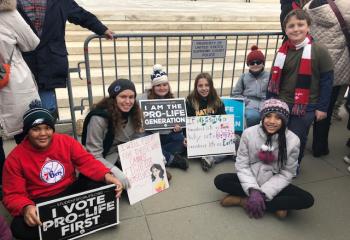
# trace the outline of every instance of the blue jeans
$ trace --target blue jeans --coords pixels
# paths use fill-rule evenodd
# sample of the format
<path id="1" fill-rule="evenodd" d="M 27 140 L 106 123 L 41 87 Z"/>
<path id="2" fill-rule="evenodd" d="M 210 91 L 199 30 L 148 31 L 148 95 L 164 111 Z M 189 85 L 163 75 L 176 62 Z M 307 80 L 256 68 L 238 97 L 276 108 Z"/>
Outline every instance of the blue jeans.
<path id="1" fill-rule="evenodd" d="M 246 108 L 245 111 L 245 115 L 247 128 L 255 125 L 259 124 L 261 119 L 260 114 L 261 113 L 257 110 L 252 108 Z"/>
<path id="2" fill-rule="evenodd" d="M 49 110 L 52 113 L 56 111 L 57 109 L 57 103 L 55 91 L 54 89 L 51 90 L 47 90 L 39 89 L 39 95 L 42 103 L 42 107 Z"/>
<path id="3" fill-rule="evenodd" d="M 184 138 L 184 136 L 182 132 L 172 132 L 170 133 L 165 135 L 165 134 L 160 135 L 160 138 L 162 150 L 164 156 L 167 162 L 167 165 L 170 164 L 171 156 L 177 153 L 181 153 L 184 152 L 185 149 L 183 144 Z"/>
<path id="4" fill-rule="evenodd" d="M 304 155 L 305 145 L 306 147 L 308 133 L 312 123 L 314 120 L 315 116 L 315 112 L 314 111 L 310 111 L 305 113 L 305 115 L 300 117 L 291 115 L 289 119 L 288 128 L 290 130 L 298 136 L 300 140 L 300 151 L 298 159 L 298 160 L 299 165 Z"/>

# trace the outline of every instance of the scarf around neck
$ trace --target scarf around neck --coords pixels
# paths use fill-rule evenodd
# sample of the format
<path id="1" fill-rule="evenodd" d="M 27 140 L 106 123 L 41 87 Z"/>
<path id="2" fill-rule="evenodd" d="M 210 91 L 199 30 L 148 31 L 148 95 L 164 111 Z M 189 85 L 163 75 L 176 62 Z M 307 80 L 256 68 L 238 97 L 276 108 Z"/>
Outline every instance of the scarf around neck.
<path id="1" fill-rule="evenodd" d="M 309 100 L 311 80 L 311 54 L 312 40 L 311 36 L 307 36 L 303 42 L 297 45 L 295 45 L 289 40 L 282 44 L 277 53 L 276 58 L 271 70 L 271 78 L 268 87 L 268 91 L 274 94 L 279 95 L 280 87 L 282 72 L 286 57 L 289 49 L 300 50 L 298 49 L 303 49 L 302 56 L 300 60 L 299 68 L 297 76 L 297 81 L 296 86 L 294 92 L 294 104 L 291 113 L 293 115 L 302 116 L 305 114 L 306 110 Z"/>

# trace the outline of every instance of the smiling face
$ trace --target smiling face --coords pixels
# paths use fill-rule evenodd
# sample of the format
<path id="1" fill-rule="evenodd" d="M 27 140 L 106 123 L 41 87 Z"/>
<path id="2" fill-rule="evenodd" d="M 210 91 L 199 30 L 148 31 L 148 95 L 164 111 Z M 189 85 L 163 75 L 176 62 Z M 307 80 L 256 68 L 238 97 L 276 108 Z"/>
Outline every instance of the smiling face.
<path id="1" fill-rule="evenodd" d="M 45 124 L 41 124 L 31 128 L 28 132 L 28 139 L 32 146 L 37 149 L 40 150 L 46 150 L 50 145 L 52 138 L 53 132 L 54 132 L 52 128 L 49 126 Z"/>
<path id="2" fill-rule="evenodd" d="M 208 97 L 210 89 L 209 81 L 205 78 L 200 78 L 202 79 L 199 79 L 196 87 L 198 94 L 202 97 Z"/>
<path id="3" fill-rule="evenodd" d="M 307 20 L 300 20 L 295 16 L 291 16 L 286 24 L 285 29 L 286 34 L 291 42 L 296 45 L 299 44 L 304 41 L 310 29 L 308 24 Z"/>
<path id="4" fill-rule="evenodd" d="M 168 83 L 162 83 L 160 84 L 159 84 L 155 86 L 153 86 L 153 90 L 155 95 L 159 97 L 163 97 L 167 95 L 169 93 L 170 89 L 170 87 Z"/>
<path id="5" fill-rule="evenodd" d="M 263 62 L 258 60 L 253 60 L 255 61 L 251 61 L 249 64 L 249 70 L 253 72 L 259 72 L 264 68 L 264 64 Z"/>
<path id="6" fill-rule="evenodd" d="M 135 102 L 135 95 L 134 91 L 127 89 L 118 94 L 115 100 L 117 104 L 118 109 L 123 112 L 129 112 L 132 108 Z"/>
<path id="7" fill-rule="evenodd" d="M 282 126 L 282 120 L 278 114 L 271 112 L 273 113 L 270 113 L 266 114 L 263 120 L 263 125 L 265 129 L 269 134 L 273 134 L 277 132 Z"/>

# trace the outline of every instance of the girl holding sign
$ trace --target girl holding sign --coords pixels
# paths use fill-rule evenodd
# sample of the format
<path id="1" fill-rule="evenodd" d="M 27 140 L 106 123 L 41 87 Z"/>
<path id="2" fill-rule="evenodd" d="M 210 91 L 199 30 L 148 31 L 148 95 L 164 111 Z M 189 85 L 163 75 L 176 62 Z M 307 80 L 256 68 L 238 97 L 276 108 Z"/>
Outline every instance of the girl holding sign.
<path id="1" fill-rule="evenodd" d="M 293 132 L 287 129 L 289 114 L 289 108 L 286 103 L 276 99 L 268 99 L 264 104 L 261 110 L 261 123 L 245 130 L 242 136 L 237 155 L 235 166 L 237 173 L 232 173 L 220 174 L 215 178 L 214 183 L 218 189 L 229 194 L 221 200 L 221 205 L 225 207 L 230 206 L 242 206 L 250 217 L 260 218 L 264 215 L 265 211 L 274 212 L 280 218 L 286 218 L 288 210 L 295 209 L 305 209 L 313 206 L 314 200 L 311 194 L 291 184 L 291 180 L 295 176 L 298 163 L 298 157 L 300 149 L 300 140 Z"/>
<path id="2" fill-rule="evenodd" d="M 188 168 L 188 159 L 180 155 L 185 149 L 183 144 L 184 136 L 181 128 L 177 123 L 173 129 L 154 130 L 148 132 L 154 133 L 159 132 L 162 150 L 166 163 L 166 167 L 174 167 L 179 168 L 185 170 Z M 171 90 L 166 72 L 162 70 L 162 65 L 157 64 L 153 66 L 153 72 L 151 75 L 151 88 L 146 91 L 140 98 L 139 100 L 164 99 L 168 99 L 175 98 Z"/>
<path id="3" fill-rule="evenodd" d="M 135 85 L 130 81 L 126 79 L 118 79 L 111 84 L 108 89 L 109 96 L 101 100 L 86 117 L 84 123 L 82 137 L 82 143 L 89 152 L 93 154 L 95 158 L 102 162 L 106 167 L 110 168 L 111 172 L 123 183 L 123 188 L 125 189 L 129 187 L 129 182 L 124 173 L 122 172 L 118 153 L 118 145 L 124 143 L 142 136 L 141 113 L 138 103 L 136 100 L 136 92 Z"/>
<path id="4" fill-rule="evenodd" d="M 193 90 L 187 98 L 186 103 L 187 117 L 196 116 L 219 115 L 226 115 L 224 104 L 219 97 L 213 85 L 213 81 L 211 75 L 207 73 L 201 73 L 196 76 Z M 212 167 L 214 163 L 217 163 L 223 160 L 227 156 L 218 156 L 214 157 L 202 157 L 201 160 L 202 170 L 207 171 Z"/>

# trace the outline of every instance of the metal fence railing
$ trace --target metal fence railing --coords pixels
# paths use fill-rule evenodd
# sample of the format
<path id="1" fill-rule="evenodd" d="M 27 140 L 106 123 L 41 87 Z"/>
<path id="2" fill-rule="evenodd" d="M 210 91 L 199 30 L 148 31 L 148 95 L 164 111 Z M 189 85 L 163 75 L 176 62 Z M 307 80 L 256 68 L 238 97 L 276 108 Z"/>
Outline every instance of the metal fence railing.
<path id="1" fill-rule="evenodd" d="M 126 78 L 131 80 L 135 83 L 138 93 L 144 92 L 150 83 L 150 75 L 154 64 L 162 64 L 166 71 L 173 91 L 177 96 L 186 96 L 191 90 L 195 76 L 201 72 L 208 72 L 213 76 L 214 84 L 220 95 L 229 95 L 233 88 L 236 81 L 241 74 L 246 71 L 246 57 L 250 50 L 251 45 L 256 44 L 266 56 L 266 69 L 270 68 L 275 53 L 281 42 L 282 32 L 259 32 L 245 33 L 233 32 L 231 33 L 144 33 L 116 34 L 113 40 L 108 40 L 96 35 L 91 35 L 85 40 L 84 47 L 85 64 L 89 106 L 91 107 L 95 100 L 106 95 L 106 87 L 117 78 Z"/>

